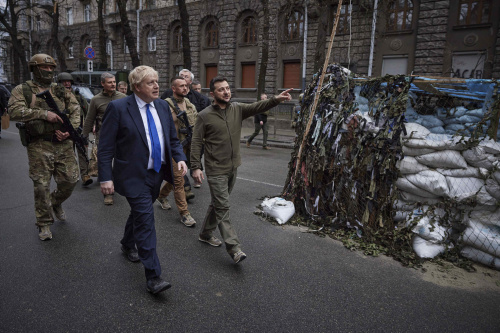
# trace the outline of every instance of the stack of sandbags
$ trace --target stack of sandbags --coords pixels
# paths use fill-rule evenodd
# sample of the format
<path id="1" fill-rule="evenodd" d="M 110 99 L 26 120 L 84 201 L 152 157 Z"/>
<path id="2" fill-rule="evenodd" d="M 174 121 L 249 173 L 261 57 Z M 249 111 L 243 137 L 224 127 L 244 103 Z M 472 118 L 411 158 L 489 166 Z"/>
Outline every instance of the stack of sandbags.
<path id="1" fill-rule="evenodd" d="M 399 191 L 399 199 L 396 204 L 395 220 L 406 224 L 411 223 L 428 227 L 427 216 L 432 215 L 438 226 L 442 227 L 451 223 L 464 223 L 463 216 L 467 213 L 485 213 L 489 214 L 497 210 L 497 206 L 500 201 L 500 173 L 499 168 L 500 144 L 491 140 L 484 140 L 475 145 L 470 143 L 468 138 L 457 137 L 441 134 L 434 134 L 422 125 L 415 123 L 407 123 L 406 128 L 406 134 L 403 139 L 403 150 L 404 158 L 399 162 L 398 167 L 401 175 L 395 184 Z M 417 231 L 414 241 L 414 249 L 428 257 L 429 254 L 438 254 L 444 251 L 447 236 L 440 240 L 425 238 Z M 436 212 L 436 207 L 441 206 L 445 202 L 455 210 L 446 214 L 446 223 L 440 223 L 439 218 L 445 216 L 444 211 Z M 476 238 L 478 227 L 473 231 L 466 233 L 465 237 Z M 491 232 L 488 237 L 498 240 L 500 236 Z M 422 209 L 421 216 L 415 213 L 415 209 Z M 486 233 L 485 228 L 479 228 L 479 233 Z M 446 229 L 448 235 L 454 231 Z M 433 211 L 428 213 L 429 205 Z M 429 248 L 422 250 L 425 244 Z M 437 245 L 441 245 L 438 252 Z"/>

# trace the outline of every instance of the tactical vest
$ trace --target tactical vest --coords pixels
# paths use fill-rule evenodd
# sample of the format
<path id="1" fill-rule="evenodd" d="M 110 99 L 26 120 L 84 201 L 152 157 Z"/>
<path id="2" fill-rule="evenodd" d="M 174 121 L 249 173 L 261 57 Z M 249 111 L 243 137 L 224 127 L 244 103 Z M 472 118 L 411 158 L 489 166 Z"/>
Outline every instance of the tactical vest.
<path id="1" fill-rule="evenodd" d="M 26 122 L 26 128 L 32 140 L 41 137 L 47 137 L 53 135 L 56 130 L 60 130 L 62 126 L 61 122 L 52 123 L 42 119 L 37 119 Z M 50 108 L 44 100 L 35 96 L 38 92 L 38 87 L 30 80 L 22 84 L 23 92 L 27 107 L 32 108 L 37 108 L 47 110 L 51 110 Z M 56 104 L 61 111 L 66 109 L 64 88 L 54 83 L 53 82 L 49 88 Z"/>
<path id="2" fill-rule="evenodd" d="M 180 110 L 179 106 L 174 101 L 172 96 L 171 98 L 164 99 L 175 112 L 177 114 L 181 111 L 186 111 L 187 118 L 190 125 L 193 126 L 195 125 L 197 113 L 196 108 L 186 97 L 185 100 L 186 110 Z M 177 123 L 179 129 L 178 137 L 181 141 L 185 139 L 186 135 L 182 133 L 181 132 L 180 130 L 186 128 L 186 126 L 182 120 L 178 119 Z"/>

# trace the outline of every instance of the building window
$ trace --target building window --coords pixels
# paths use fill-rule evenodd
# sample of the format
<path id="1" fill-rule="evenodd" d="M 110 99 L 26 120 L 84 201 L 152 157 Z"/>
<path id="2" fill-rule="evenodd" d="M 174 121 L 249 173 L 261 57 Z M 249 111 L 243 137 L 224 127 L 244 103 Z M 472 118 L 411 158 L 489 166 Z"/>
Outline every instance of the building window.
<path id="1" fill-rule="evenodd" d="M 148 47 L 148 51 L 156 51 L 156 32 L 153 30 L 151 30 L 148 34 L 147 39 Z"/>
<path id="2" fill-rule="evenodd" d="M 70 6 L 68 9 L 67 7 L 67 23 L 68 25 L 72 25 L 73 23 L 73 10 Z"/>
<path id="3" fill-rule="evenodd" d="M 256 21 L 255 17 L 251 16 L 250 16 L 246 18 L 245 18 L 242 23 L 243 43 L 246 44 L 255 44 L 257 41 L 257 34 Z"/>
<path id="4" fill-rule="evenodd" d="M 146 0 L 144 3 L 145 9 L 152 9 L 156 8 L 156 0 Z"/>
<path id="5" fill-rule="evenodd" d="M 388 12 L 387 31 L 399 31 L 410 30 L 412 26 L 413 10 L 413 2 L 410 0 L 394 0 L 388 4 Z"/>
<path id="6" fill-rule="evenodd" d="M 294 61 L 292 62 L 285 62 L 283 68 L 283 87 L 288 89 L 291 88 L 301 88 L 301 66 L 300 61 Z"/>
<path id="7" fill-rule="evenodd" d="M 338 23 L 337 26 L 337 30 L 336 30 L 338 34 L 345 34 L 349 33 L 352 8 L 352 7 L 348 5 L 342 5 Z M 332 18 L 331 22 L 334 22 L 336 15 L 337 10 L 336 9 L 331 12 L 333 17 Z"/>
<path id="8" fill-rule="evenodd" d="M 108 39 L 106 43 L 106 53 L 107 55 L 111 55 L 112 51 L 112 41 Z"/>
<path id="9" fill-rule="evenodd" d="M 459 25 L 471 25 L 476 24 L 489 23 L 490 19 L 490 0 L 460 0 L 459 20 Z"/>
<path id="10" fill-rule="evenodd" d="M 204 86 L 208 87 L 210 86 L 210 82 L 212 78 L 216 77 L 218 73 L 217 65 L 207 65 L 209 64 L 205 65 L 205 71 L 206 85 Z"/>
<path id="11" fill-rule="evenodd" d="M 486 52 L 457 52 L 453 54 L 452 63 L 452 70 L 451 77 L 469 79 L 482 79 L 483 77 L 484 66 L 486 58 Z"/>
<path id="12" fill-rule="evenodd" d="M 247 64 L 242 64 L 241 88 L 255 88 L 255 77 L 256 67 L 255 63 L 249 63 Z"/>
<path id="13" fill-rule="evenodd" d="M 73 42 L 69 41 L 67 45 L 68 53 L 68 57 L 69 59 L 73 59 L 74 57 L 74 49 Z"/>
<path id="14" fill-rule="evenodd" d="M 287 40 L 297 40 L 302 38 L 303 37 L 304 25 L 304 17 L 302 13 L 297 11 L 294 11 L 288 18 L 286 24 L 286 28 L 285 35 Z"/>
<path id="15" fill-rule="evenodd" d="M 205 43 L 206 47 L 218 47 L 218 42 L 219 28 L 217 22 L 213 21 L 212 21 L 207 24 L 206 28 L 205 37 Z"/>
<path id="16" fill-rule="evenodd" d="M 36 31 L 40 31 L 41 29 L 41 19 L 40 15 L 36 15 L 35 22 L 35 29 Z"/>
<path id="17" fill-rule="evenodd" d="M 387 74 L 392 75 L 407 74 L 408 70 L 408 55 L 392 55 L 390 56 L 384 56 L 382 63 L 382 71 L 381 75 L 384 76 Z"/>
<path id="18" fill-rule="evenodd" d="M 176 26 L 173 31 L 172 46 L 172 50 L 177 51 L 181 50 L 182 46 L 182 30 L 181 26 Z"/>
<path id="19" fill-rule="evenodd" d="M 84 22 L 90 22 L 90 4 L 85 4 L 84 7 Z"/>
<path id="20" fill-rule="evenodd" d="M 127 54 L 131 53 L 130 52 L 126 41 L 125 35 L 123 39 L 124 48 L 124 52 Z"/>

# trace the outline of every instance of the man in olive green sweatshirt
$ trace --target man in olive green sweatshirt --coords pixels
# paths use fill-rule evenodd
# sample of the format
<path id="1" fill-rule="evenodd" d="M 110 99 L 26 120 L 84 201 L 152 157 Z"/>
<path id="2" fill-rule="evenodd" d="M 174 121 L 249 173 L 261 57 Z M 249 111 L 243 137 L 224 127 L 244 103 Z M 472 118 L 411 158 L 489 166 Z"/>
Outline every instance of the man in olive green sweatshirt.
<path id="1" fill-rule="evenodd" d="M 205 170 L 211 194 L 211 203 L 208 208 L 198 239 L 213 246 L 219 246 L 223 243 L 212 234 L 218 226 L 227 251 L 236 264 L 246 258 L 246 254 L 242 252 L 240 243 L 236 233 L 230 222 L 229 213 L 229 196 L 235 183 L 237 175 L 237 168 L 241 165 L 240 148 L 240 143 L 242 120 L 253 115 L 264 112 L 276 106 L 283 101 L 291 99 L 290 89 L 283 92 L 279 95 L 270 99 L 249 104 L 231 102 L 231 91 L 226 78 L 218 76 L 210 81 L 210 93 L 214 99 L 213 104 L 200 112 L 197 117 L 193 133 L 191 149 L 191 167 L 193 171 L 192 177 L 200 184 L 204 178 L 201 168 L 200 153 L 202 145 L 205 144 Z"/>

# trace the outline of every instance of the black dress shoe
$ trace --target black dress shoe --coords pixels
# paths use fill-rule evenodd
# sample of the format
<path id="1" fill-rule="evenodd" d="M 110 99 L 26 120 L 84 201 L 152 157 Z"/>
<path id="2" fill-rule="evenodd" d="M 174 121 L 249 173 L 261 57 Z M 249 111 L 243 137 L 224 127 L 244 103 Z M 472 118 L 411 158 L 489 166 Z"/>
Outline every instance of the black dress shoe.
<path id="1" fill-rule="evenodd" d="M 128 248 L 123 245 L 121 247 L 122 252 L 127 256 L 128 260 L 132 262 L 136 262 L 140 261 L 137 249 L 133 248 Z"/>
<path id="2" fill-rule="evenodd" d="M 166 290 L 170 288 L 171 284 L 159 277 L 158 277 L 148 280 L 147 281 L 147 291 L 153 294 L 156 294 Z"/>

